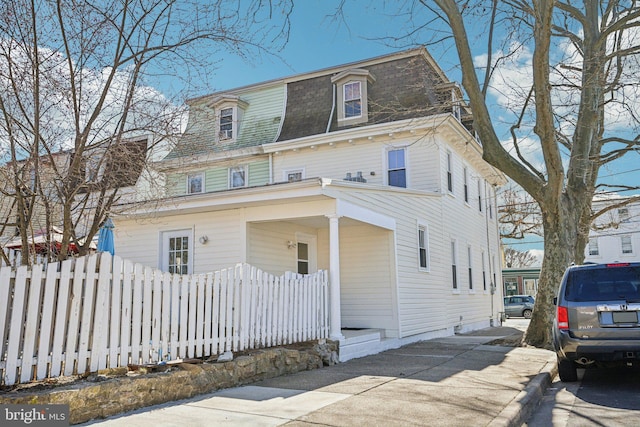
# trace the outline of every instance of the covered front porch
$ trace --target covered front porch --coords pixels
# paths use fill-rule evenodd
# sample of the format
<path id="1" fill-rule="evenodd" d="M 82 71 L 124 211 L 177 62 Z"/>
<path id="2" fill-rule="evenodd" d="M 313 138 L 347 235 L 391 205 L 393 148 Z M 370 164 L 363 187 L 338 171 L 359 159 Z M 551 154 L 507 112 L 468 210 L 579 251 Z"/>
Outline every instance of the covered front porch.
<path id="1" fill-rule="evenodd" d="M 330 328 L 330 338 L 341 342 L 341 360 L 349 346 L 354 345 L 361 349 L 375 343 L 377 347 L 383 340 L 398 337 L 398 322 L 395 251 L 395 220 L 344 200 L 330 199 L 313 207 L 308 203 L 274 206 L 268 211 L 246 212 L 247 246 L 247 262 L 275 273 L 292 271 L 303 274 L 321 269 L 329 270 Z M 311 214 L 319 207 L 323 214 Z M 372 353 L 366 350 L 363 355 Z"/>

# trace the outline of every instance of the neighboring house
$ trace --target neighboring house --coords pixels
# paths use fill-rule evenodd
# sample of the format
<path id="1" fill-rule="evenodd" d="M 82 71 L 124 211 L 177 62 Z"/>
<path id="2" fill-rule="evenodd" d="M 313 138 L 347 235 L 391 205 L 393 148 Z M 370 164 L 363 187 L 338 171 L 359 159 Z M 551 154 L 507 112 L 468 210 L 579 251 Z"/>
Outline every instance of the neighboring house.
<path id="1" fill-rule="evenodd" d="M 4 187 L 0 193 L 0 242 L 4 249 L 21 250 L 21 242 L 17 221 L 17 205 L 15 201 L 16 180 L 21 183 L 22 192 L 27 200 L 27 207 L 32 211 L 29 224 L 29 242 L 33 242 L 37 253 L 45 256 L 60 246 L 62 219 L 62 202 L 59 194 L 63 191 L 61 178 L 68 174 L 75 155 L 73 151 L 67 150 L 55 153 L 4 165 L 0 170 Z M 73 213 L 77 237 L 84 236 L 86 232 L 84 218 L 93 219 L 89 212 L 100 191 L 104 191 L 108 194 L 117 188 L 120 200 L 133 201 L 150 198 L 159 194 L 157 190 L 154 194 L 149 183 L 158 179 L 145 169 L 147 159 L 151 159 L 156 150 L 150 148 L 152 144 L 150 136 L 142 136 L 135 138 L 130 138 L 110 147 L 103 145 L 84 152 L 77 179 L 72 185 L 77 194 Z M 36 177 L 38 177 L 40 188 L 36 188 Z M 76 246 L 73 242 L 71 246 L 72 252 Z M 167 149 L 162 155 L 166 155 Z"/>
<path id="2" fill-rule="evenodd" d="M 502 270 L 502 276 L 505 296 L 516 295 L 530 295 L 536 297 L 540 273 L 541 268 L 537 267 L 535 268 L 526 268 L 512 269 L 508 268 Z"/>
<path id="3" fill-rule="evenodd" d="M 585 251 L 585 262 L 605 263 L 610 262 L 640 262 L 640 201 L 623 206 L 615 207 L 598 218 L 592 225 L 589 235 L 589 241 Z M 625 199 L 608 197 L 594 199 L 593 204 L 594 212 L 621 202 Z"/>
<path id="4" fill-rule="evenodd" d="M 501 271 L 495 188 L 507 182 L 502 174 L 482 160 L 482 148 L 473 130 L 471 113 L 461 98 L 460 87 L 450 82 L 425 49 L 420 48 L 212 94 L 191 100 L 189 122 L 180 142 L 156 167 L 166 174 L 167 199 L 127 206 L 126 215 L 115 216 L 116 253 L 123 257 L 174 273 L 204 273 L 246 262 L 271 273 L 330 271 L 330 337 L 341 340 L 341 361 L 422 339 L 487 327 L 497 320 L 501 305 Z M 351 335 L 366 334 L 362 330 L 377 330 L 369 342 L 356 344 Z"/>

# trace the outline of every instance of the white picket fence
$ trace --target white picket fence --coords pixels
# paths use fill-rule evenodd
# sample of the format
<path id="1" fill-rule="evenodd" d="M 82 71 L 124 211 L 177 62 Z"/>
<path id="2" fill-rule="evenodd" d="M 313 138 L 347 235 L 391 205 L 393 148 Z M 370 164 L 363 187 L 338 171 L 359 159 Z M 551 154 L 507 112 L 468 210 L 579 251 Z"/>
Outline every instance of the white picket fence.
<path id="1" fill-rule="evenodd" d="M 89 372 L 131 364 L 159 363 L 184 358 L 204 358 L 225 352 L 268 347 L 328 337 L 328 274 L 323 270 L 311 275 L 286 274 L 278 277 L 246 264 L 208 274 L 188 275 L 174 275 L 102 253 L 68 260 L 29 270 L 26 266 L 0 268 L 0 368 L 4 385 Z"/>
<path id="2" fill-rule="evenodd" d="M 18 267 L 21 263 L 21 251 L 12 249 L 3 249 L 6 255 L 9 260 L 9 266 Z M 47 264 L 47 257 L 42 255 L 36 255 L 34 262 L 34 264 Z M 0 255 L 0 267 L 7 265 L 3 257 Z"/>

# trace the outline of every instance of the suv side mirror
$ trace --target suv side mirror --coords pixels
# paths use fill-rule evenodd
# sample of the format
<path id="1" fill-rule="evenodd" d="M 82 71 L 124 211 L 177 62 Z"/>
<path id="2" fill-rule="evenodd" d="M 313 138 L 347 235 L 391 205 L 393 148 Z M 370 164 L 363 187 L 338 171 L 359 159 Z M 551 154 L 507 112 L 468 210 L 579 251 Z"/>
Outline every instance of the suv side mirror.
<path id="1" fill-rule="evenodd" d="M 559 298 L 555 297 L 553 299 L 553 304 L 556 305 L 557 305 L 558 299 Z"/>

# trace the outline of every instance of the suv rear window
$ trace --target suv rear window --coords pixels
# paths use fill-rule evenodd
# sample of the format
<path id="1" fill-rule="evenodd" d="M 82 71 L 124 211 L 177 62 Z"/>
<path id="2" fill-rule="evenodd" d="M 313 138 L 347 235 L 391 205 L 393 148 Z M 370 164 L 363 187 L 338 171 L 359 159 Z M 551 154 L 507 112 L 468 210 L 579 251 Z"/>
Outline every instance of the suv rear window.
<path id="1" fill-rule="evenodd" d="M 623 299 L 629 301 L 640 302 L 640 267 L 628 266 L 620 267 L 616 266 L 607 268 L 595 268 L 577 269 L 569 272 L 567 278 L 565 296 L 565 300 L 578 302 L 587 301 L 618 300 Z"/>

